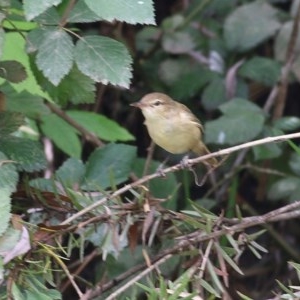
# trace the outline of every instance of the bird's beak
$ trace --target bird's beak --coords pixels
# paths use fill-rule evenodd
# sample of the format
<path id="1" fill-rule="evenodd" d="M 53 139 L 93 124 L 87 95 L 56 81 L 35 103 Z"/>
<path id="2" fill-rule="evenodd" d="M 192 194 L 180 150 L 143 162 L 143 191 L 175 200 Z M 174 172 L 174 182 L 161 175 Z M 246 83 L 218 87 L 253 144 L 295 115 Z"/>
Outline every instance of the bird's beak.
<path id="1" fill-rule="evenodd" d="M 131 106 L 139 108 L 142 108 L 143 106 L 144 105 L 140 102 L 135 102 L 131 104 L 129 105 Z"/>

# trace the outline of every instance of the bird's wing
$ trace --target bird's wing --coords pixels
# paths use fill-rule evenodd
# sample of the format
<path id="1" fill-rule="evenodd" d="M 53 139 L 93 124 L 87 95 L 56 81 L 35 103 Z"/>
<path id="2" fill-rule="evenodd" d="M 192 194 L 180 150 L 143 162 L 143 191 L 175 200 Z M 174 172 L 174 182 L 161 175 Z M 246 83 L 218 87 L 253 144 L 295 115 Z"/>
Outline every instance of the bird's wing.
<path id="1" fill-rule="evenodd" d="M 184 111 L 187 118 L 187 121 L 189 121 L 193 123 L 198 126 L 201 132 L 203 133 L 203 127 L 200 121 L 191 111 L 188 107 L 183 104 L 177 102 L 178 106 L 180 106 L 182 110 L 183 111 Z"/>

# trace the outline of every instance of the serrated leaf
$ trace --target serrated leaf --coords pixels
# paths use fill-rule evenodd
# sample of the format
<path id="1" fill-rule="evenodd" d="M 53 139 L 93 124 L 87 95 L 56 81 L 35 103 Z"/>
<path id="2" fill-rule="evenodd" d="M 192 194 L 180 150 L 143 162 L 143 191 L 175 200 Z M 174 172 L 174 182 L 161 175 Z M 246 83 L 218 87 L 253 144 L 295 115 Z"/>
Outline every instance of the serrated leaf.
<path id="1" fill-rule="evenodd" d="M 127 180 L 131 171 L 133 162 L 136 156 L 136 147 L 131 146 L 123 144 L 109 144 L 104 147 L 95 150 L 89 158 L 86 167 L 86 173 L 85 177 L 86 181 L 82 188 L 82 189 L 87 190 L 94 190 L 105 189 L 109 187 L 113 184 L 119 184 Z"/>
<path id="2" fill-rule="evenodd" d="M 45 40 L 47 35 L 47 29 L 43 28 L 36 28 L 28 33 L 26 41 L 26 50 L 29 54 L 30 53 L 37 51 L 38 49 Z"/>
<path id="3" fill-rule="evenodd" d="M 251 80 L 259 82 L 267 86 L 272 86 L 279 80 L 281 69 L 280 64 L 274 60 L 262 57 L 254 57 L 247 61 L 239 68 L 238 74 L 243 77 Z"/>
<path id="4" fill-rule="evenodd" d="M 34 18 L 34 21 L 40 24 L 47 25 L 58 25 L 60 21 L 60 16 L 56 9 L 53 6 L 46 10 L 46 11 Z"/>
<path id="5" fill-rule="evenodd" d="M 73 157 L 79 158 L 81 155 L 81 145 L 77 133 L 76 129 L 70 125 L 65 121 L 56 115 L 54 114 L 50 114 L 42 117 L 41 128 L 44 134 L 52 140 L 56 146 L 64 152 Z"/>
<path id="6" fill-rule="evenodd" d="M 217 108 L 227 100 L 226 97 L 226 91 L 224 81 L 221 77 L 217 77 L 211 81 L 204 90 L 202 96 L 202 103 L 206 110 L 212 110 Z"/>
<path id="7" fill-rule="evenodd" d="M 246 51 L 256 46 L 270 37 L 273 36 L 276 30 L 280 28 L 280 24 L 276 16 L 276 10 L 272 6 L 265 2 L 261 1 L 254 1 L 254 2 L 240 6 L 229 15 L 225 21 L 224 37 L 229 49 L 242 52 Z"/>
<path id="8" fill-rule="evenodd" d="M 49 114 L 50 112 L 49 108 L 44 104 L 44 100 L 41 97 L 32 95 L 26 91 L 23 91 L 19 93 L 13 90 L 11 93 L 6 94 L 7 100 L 6 107 L 7 111 L 17 112 L 21 113 L 30 118 L 36 119 L 40 117 L 42 115 Z"/>
<path id="9" fill-rule="evenodd" d="M 170 173 L 162 181 L 160 177 L 150 181 L 149 186 L 152 195 L 155 197 L 168 200 L 161 204 L 168 209 L 176 209 L 177 205 L 176 201 L 177 199 L 177 195 L 176 190 L 177 192 L 178 183 L 174 174 Z M 142 177 L 146 161 L 145 159 L 138 158 L 134 160 L 133 168 L 133 172 L 138 178 Z M 148 174 L 155 173 L 159 167 L 160 167 L 161 163 L 156 161 L 152 161 L 149 167 Z"/>
<path id="10" fill-rule="evenodd" d="M 18 174 L 16 168 L 16 164 L 8 159 L 6 155 L 3 154 L 5 153 L 0 152 L 0 189 L 4 189 L 11 193 L 15 191 L 18 180 Z"/>
<path id="11" fill-rule="evenodd" d="M 300 118 L 293 116 L 285 116 L 287 117 L 282 117 L 274 121 L 274 127 L 285 132 L 292 131 L 296 130 L 300 128 Z"/>
<path id="12" fill-rule="evenodd" d="M 0 137 L 3 136 L 7 135 L 16 131 L 20 126 L 24 124 L 24 117 L 22 114 L 14 112 L 7 112 L 3 111 L 5 112 L 0 112 Z"/>
<path id="13" fill-rule="evenodd" d="M 124 1 L 114 0 L 106 1 L 108 0 L 100 0 L 96 1 L 92 0 L 85 0 L 85 2 L 90 9 L 103 19 L 111 22 L 115 20 L 122 21 L 132 24 L 138 24 L 136 23 L 145 24 L 155 24 L 154 15 L 153 0 L 128 0 Z"/>
<path id="14" fill-rule="evenodd" d="M 46 167 L 46 160 L 42 149 L 40 144 L 36 141 L 31 140 L 27 139 L 10 136 L 1 139 L 0 147 L 0 151 L 1 151 L 11 160 L 15 161 L 18 170 L 27 171 L 27 172 L 40 171 Z"/>
<path id="15" fill-rule="evenodd" d="M 299 199 L 300 193 L 300 179 L 297 177 L 294 177 L 290 176 L 279 180 L 272 184 L 268 192 L 268 197 L 272 200 L 277 200 L 289 198 L 291 202 L 292 201 Z"/>
<path id="16" fill-rule="evenodd" d="M 18 83 L 26 79 L 27 75 L 25 68 L 22 64 L 16 61 L 1 61 L 0 64 L 0 77 L 1 77 L 9 81 L 14 83 Z"/>
<path id="17" fill-rule="evenodd" d="M 118 85 L 123 87 L 128 88 L 132 76 L 131 71 L 131 66 L 132 60 L 125 46 L 122 44 L 110 38 L 102 36 L 87 36 L 77 42 L 75 49 L 75 60 L 80 71 L 94 80 L 106 84 L 110 83 L 114 85 Z"/>
<path id="18" fill-rule="evenodd" d="M 62 0 L 45 0 L 41 1 L 31 0 L 24 0 L 23 2 L 24 8 L 24 12 L 27 20 L 31 20 L 45 11 L 50 7 L 54 5 L 56 6 L 56 5 L 60 4 Z"/>
<path id="19" fill-rule="evenodd" d="M 72 67 L 73 63 L 73 50 L 74 46 L 71 38 L 66 32 L 61 29 L 49 29 L 44 36 L 44 40 L 40 46 L 38 47 L 38 51 L 36 59 L 36 63 L 38 67 L 49 80 L 52 83 L 57 86 L 64 76 L 69 73 Z"/>
<path id="20" fill-rule="evenodd" d="M 65 104 L 69 101 L 74 104 L 90 103 L 94 103 L 95 99 L 95 90 L 96 92 L 95 82 L 89 77 L 84 74 L 78 70 L 75 65 L 70 72 L 70 73 L 65 76 L 57 87 L 56 87 L 50 83 L 45 84 L 44 88 L 48 91 L 52 99 L 61 104 Z"/>
<path id="21" fill-rule="evenodd" d="M 99 21 L 103 18 L 100 17 L 91 10 L 84 1 L 78 1 L 73 8 L 70 13 L 68 18 L 68 22 L 73 23 L 81 22 L 79 23 L 92 22 Z"/>
<path id="22" fill-rule="evenodd" d="M 69 159 L 65 161 L 61 167 L 59 168 L 55 174 L 60 183 L 62 183 L 64 187 L 69 187 L 71 188 L 78 187 L 81 185 L 84 175 L 85 171 L 85 167 L 82 161 L 78 159 L 74 158 L 69 158 Z"/>
<path id="23" fill-rule="evenodd" d="M 78 111 L 68 111 L 67 114 L 88 130 L 91 132 L 95 133 L 98 137 L 107 141 L 112 141 L 110 142 L 119 141 L 127 141 L 134 140 L 134 137 L 124 128 L 114 121 L 102 115 L 90 112 Z"/>

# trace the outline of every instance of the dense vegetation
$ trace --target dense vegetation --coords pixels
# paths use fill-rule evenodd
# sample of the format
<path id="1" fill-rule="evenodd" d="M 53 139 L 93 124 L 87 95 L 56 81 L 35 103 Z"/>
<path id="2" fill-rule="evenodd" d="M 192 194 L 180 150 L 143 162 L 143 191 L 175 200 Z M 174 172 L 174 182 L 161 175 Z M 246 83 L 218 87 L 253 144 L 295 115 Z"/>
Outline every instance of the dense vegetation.
<path id="1" fill-rule="evenodd" d="M 297 131 L 300 127 L 300 35 L 299 31 L 300 1 L 280 0 L 180 0 L 164 1 L 142 0 L 1 0 L 0 5 L 0 92 L 0 299 L 286 299 L 296 299 L 299 288 L 300 256 L 299 216 L 300 178 L 300 151 Z M 185 169 L 180 162 L 183 156 L 171 155 L 151 143 L 140 112 L 129 105 L 152 91 L 163 92 L 188 106 L 204 125 L 205 142 L 221 163 L 213 172 L 208 172 L 201 158 L 192 158 Z M 204 181 L 200 187 L 196 181 Z"/>

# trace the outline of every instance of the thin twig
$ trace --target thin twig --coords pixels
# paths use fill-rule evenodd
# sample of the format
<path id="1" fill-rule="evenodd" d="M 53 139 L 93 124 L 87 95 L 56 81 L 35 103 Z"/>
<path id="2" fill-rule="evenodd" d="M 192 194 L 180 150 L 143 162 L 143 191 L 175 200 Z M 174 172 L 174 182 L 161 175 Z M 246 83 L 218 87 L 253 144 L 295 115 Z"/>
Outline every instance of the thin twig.
<path id="1" fill-rule="evenodd" d="M 112 193 L 109 197 L 104 197 L 92 204 L 86 207 L 61 223 L 61 225 L 66 225 L 70 223 L 83 215 L 87 213 L 109 200 L 117 197 L 133 188 L 141 185 L 148 181 L 161 176 L 161 173 L 165 174 L 177 171 L 182 169 L 182 165 L 180 162 L 179 164 L 166 168 L 161 171 L 145 176 L 138 180 L 128 185 L 126 185 Z M 296 138 L 300 138 L 300 132 L 296 133 L 272 137 L 269 137 L 254 141 L 249 142 L 239 145 L 231 147 L 221 150 L 205 155 L 192 159 L 187 159 L 187 164 L 191 166 L 207 160 L 210 158 L 228 155 L 235 152 L 260 145 L 277 142 L 280 142 Z"/>
<path id="2" fill-rule="evenodd" d="M 63 16 L 62 16 L 59 24 L 62 28 L 63 27 L 66 25 L 67 21 L 68 18 L 71 11 L 75 5 L 76 4 L 76 0 L 69 0 L 69 2 L 67 6 L 64 11 Z"/>
<path id="3" fill-rule="evenodd" d="M 217 239 L 227 234 L 231 234 L 243 231 L 247 228 L 260 225 L 267 223 L 276 222 L 283 219 L 283 215 L 285 220 L 289 220 L 300 217 L 300 201 L 298 201 L 280 208 L 272 211 L 264 215 L 260 216 L 249 217 L 241 219 L 235 219 L 238 223 L 231 226 L 224 226 L 220 229 L 210 233 L 204 234 L 202 230 L 195 231 L 192 238 L 182 240 L 174 246 L 161 252 L 151 259 L 152 265 L 166 257 L 169 258 L 169 256 L 177 253 L 181 253 L 191 247 L 191 245 L 196 245 L 203 242 Z M 101 294 L 119 284 L 130 276 L 143 270 L 148 268 L 146 263 L 144 263 L 134 267 L 110 281 L 96 288 L 85 293 L 82 299 L 87 300 L 95 297 L 101 295 Z M 231 222 L 232 220 L 223 219 L 226 222 Z"/>
<path id="4" fill-rule="evenodd" d="M 62 110 L 57 106 L 54 104 L 50 102 L 48 102 L 47 105 L 53 113 L 57 114 L 60 117 L 76 129 L 80 132 L 87 141 L 89 141 L 99 147 L 103 146 L 104 144 L 95 134 L 89 131 L 82 126 L 69 116 Z"/>
<path id="5" fill-rule="evenodd" d="M 286 68 L 283 69 L 285 72 L 282 74 L 278 93 L 277 99 L 273 114 L 273 118 L 276 119 L 281 117 L 286 103 L 286 99 L 288 86 L 288 76 L 292 67 L 295 57 L 295 49 L 297 41 L 299 28 L 300 12 L 300 6 L 298 3 L 298 7 L 296 16 L 294 21 L 291 35 L 287 49 L 285 61 Z"/>
<path id="6" fill-rule="evenodd" d="M 111 294 L 105 299 L 108 300 L 112 300 L 123 292 L 128 288 L 137 282 L 142 278 L 155 269 L 160 265 L 173 256 L 171 255 L 167 255 L 162 258 L 158 260 L 153 264 L 142 272 L 138 274 L 138 275 L 134 277 L 125 284 L 123 285 L 117 290 Z M 94 297 L 93 292 L 94 291 L 90 290 L 84 294 L 80 299 L 83 300 L 90 299 L 90 297 Z"/>

